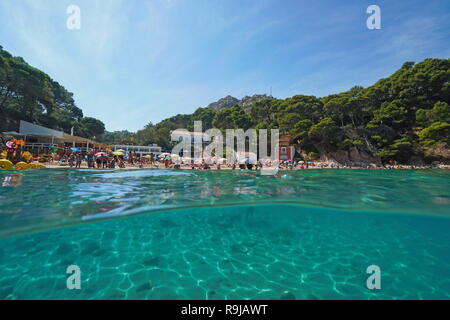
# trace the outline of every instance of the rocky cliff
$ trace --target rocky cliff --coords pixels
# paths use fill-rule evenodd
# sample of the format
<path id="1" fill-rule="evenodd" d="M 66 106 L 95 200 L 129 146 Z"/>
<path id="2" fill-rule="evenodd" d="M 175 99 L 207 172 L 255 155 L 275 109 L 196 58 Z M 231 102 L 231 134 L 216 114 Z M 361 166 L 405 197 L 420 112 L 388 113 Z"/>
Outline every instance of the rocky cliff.
<path id="1" fill-rule="evenodd" d="M 223 98 L 219 99 L 219 100 L 208 105 L 207 107 L 217 111 L 237 105 L 241 106 L 242 107 L 246 107 L 251 105 L 254 103 L 266 98 L 271 98 L 270 96 L 263 94 L 257 94 L 250 96 L 246 96 L 240 100 L 236 98 L 229 95 Z"/>

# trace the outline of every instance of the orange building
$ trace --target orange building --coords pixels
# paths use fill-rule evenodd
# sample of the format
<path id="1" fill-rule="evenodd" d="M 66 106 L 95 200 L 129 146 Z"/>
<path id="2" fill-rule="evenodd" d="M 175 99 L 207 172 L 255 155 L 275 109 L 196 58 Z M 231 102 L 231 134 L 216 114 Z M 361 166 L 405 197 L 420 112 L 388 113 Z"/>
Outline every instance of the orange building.
<path id="1" fill-rule="evenodd" d="M 291 137 L 289 136 L 283 136 L 279 138 L 279 153 L 278 151 L 280 161 L 286 161 L 288 160 L 293 161 L 293 160 L 295 153 L 295 148 Z"/>

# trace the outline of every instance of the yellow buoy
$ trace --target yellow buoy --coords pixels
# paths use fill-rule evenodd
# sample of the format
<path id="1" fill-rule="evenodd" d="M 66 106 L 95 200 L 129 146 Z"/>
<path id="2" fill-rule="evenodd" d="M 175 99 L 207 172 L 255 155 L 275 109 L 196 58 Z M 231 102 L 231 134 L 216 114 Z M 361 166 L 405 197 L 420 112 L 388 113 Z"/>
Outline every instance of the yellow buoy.
<path id="1" fill-rule="evenodd" d="M 13 169 L 13 163 L 11 161 L 4 159 L 0 159 L 0 169 L 5 169 L 9 170 Z"/>
<path id="2" fill-rule="evenodd" d="M 24 162 L 20 162 L 16 164 L 15 167 L 17 169 L 23 170 L 24 169 L 30 169 L 31 166 L 28 164 Z"/>
<path id="3" fill-rule="evenodd" d="M 46 168 L 46 166 L 38 163 L 30 163 L 29 165 L 31 169 L 41 169 Z"/>
<path id="4" fill-rule="evenodd" d="M 23 151 L 22 158 L 27 162 L 29 162 L 31 160 L 32 156 L 33 155 L 29 152 L 25 151 L 24 153 Z"/>

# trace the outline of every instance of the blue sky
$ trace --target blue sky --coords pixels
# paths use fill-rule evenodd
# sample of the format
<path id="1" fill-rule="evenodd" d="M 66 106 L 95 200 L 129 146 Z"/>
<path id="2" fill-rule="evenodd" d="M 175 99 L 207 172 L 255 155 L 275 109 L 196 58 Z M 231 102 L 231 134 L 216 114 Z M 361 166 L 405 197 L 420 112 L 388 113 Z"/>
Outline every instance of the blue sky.
<path id="1" fill-rule="evenodd" d="M 346 90 L 355 85 L 367 86 L 395 71 L 406 61 L 420 61 L 427 57 L 450 58 L 450 4 L 449 0 L 412 1 L 290 0 L 33 0 L 0 0 L 0 44 L 8 51 L 47 73 L 74 94 L 77 105 L 83 109 L 85 115 L 96 117 L 104 121 L 108 130 L 138 130 L 150 121 L 154 123 L 178 113 L 189 113 L 229 94 L 241 99 L 245 95 L 268 93 L 271 86 L 275 97 L 284 98 L 297 94 L 310 94 L 321 96 Z M 381 7 L 382 30 L 369 30 L 366 26 L 366 8 L 373 3 Z M 66 28 L 67 8 L 72 3 L 81 8 L 81 30 L 70 30 Z"/>

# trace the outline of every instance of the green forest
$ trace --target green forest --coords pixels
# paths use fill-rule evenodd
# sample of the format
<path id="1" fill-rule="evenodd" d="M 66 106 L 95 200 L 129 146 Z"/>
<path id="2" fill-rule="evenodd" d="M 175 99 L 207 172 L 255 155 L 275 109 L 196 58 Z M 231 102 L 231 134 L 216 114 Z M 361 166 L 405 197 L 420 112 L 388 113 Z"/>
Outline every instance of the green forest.
<path id="1" fill-rule="evenodd" d="M 414 157 L 426 162 L 439 161 L 448 161 L 450 157 L 450 59 L 427 59 L 419 63 L 407 62 L 391 76 L 381 79 L 371 86 L 366 88 L 356 86 L 345 92 L 320 98 L 315 96 L 297 95 L 286 99 L 266 98 L 245 107 L 236 105 L 216 111 L 211 108 L 199 108 L 192 114 L 180 114 L 155 124 L 150 123 L 136 134 L 125 132 L 108 133 L 108 142 L 117 142 L 144 144 L 156 143 L 166 149 L 171 149 L 170 131 L 179 128 L 192 129 L 194 120 L 203 120 L 203 130 L 214 127 L 221 129 L 233 128 L 280 129 L 280 133 L 290 135 L 303 156 L 313 159 L 332 153 L 348 154 L 352 152 L 374 158 L 384 162 L 392 160 L 407 164 Z"/>
<path id="2" fill-rule="evenodd" d="M 100 120 L 89 117 L 84 117 L 81 109 L 76 106 L 72 93 L 68 91 L 62 86 L 45 73 L 31 66 L 20 57 L 14 57 L 0 46 L 0 132 L 9 131 L 17 131 L 19 127 L 19 121 L 24 120 L 51 128 L 70 133 L 72 128 L 74 129 L 74 134 L 86 138 L 98 138 L 105 132 L 105 125 Z"/>
<path id="3" fill-rule="evenodd" d="M 202 120 L 204 130 L 211 128 L 228 129 L 267 129 L 278 128 L 281 135 L 291 135 L 302 158 L 315 159 L 328 155 L 352 158 L 350 154 L 384 161 L 394 160 L 403 163 L 408 163 L 414 158 L 428 163 L 434 161 L 449 161 L 450 154 L 450 59 L 426 59 L 420 63 L 406 62 L 396 72 L 368 87 L 356 86 L 345 92 L 321 97 L 298 95 L 285 99 L 266 97 L 249 105 L 242 106 L 238 105 L 218 109 L 209 107 L 199 108 L 192 114 L 180 114 L 164 120 L 156 124 L 150 123 L 137 132 L 122 131 L 105 133 L 105 125 L 99 120 L 83 116 L 83 112 L 76 105 L 72 94 L 42 71 L 32 67 L 19 57 L 14 57 L 0 47 L 0 131 L 17 130 L 20 119 L 68 132 L 74 127 L 74 134 L 112 144 L 134 144 L 147 145 L 155 143 L 167 150 L 171 150 L 170 131 L 180 128 L 192 130 L 194 121 Z"/>

